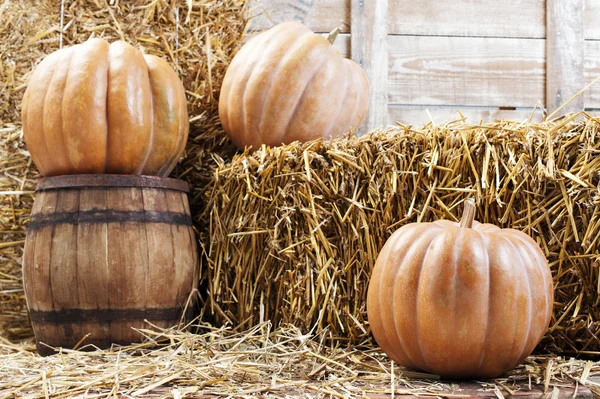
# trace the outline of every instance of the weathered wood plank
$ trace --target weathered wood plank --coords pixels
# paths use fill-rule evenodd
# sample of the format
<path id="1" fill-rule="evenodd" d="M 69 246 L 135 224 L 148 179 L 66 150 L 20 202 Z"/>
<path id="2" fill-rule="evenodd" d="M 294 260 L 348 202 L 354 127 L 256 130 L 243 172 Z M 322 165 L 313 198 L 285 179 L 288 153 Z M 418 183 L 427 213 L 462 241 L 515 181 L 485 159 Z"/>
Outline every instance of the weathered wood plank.
<path id="1" fill-rule="evenodd" d="M 389 21 L 389 30 L 391 34 L 414 35 L 451 36 L 502 37 L 545 38 L 545 0 L 510 0 L 506 1 L 486 0 L 475 1 L 469 0 L 440 1 L 435 0 L 390 0 Z"/>
<path id="2" fill-rule="evenodd" d="M 418 104 L 439 105 L 532 107 L 545 100 L 545 41 L 541 39 L 515 39 L 481 38 L 399 36 L 389 36 L 389 104 Z"/>
<path id="3" fill-rule="evenodd" d="M 586 40 L 584 47 L 584 73 L 585 85 L 589 84 L 600 76 L 600 41 Z M 592 108 L 596 109 L 600 108 L 600 82 L 599 82 L 589 88 L 583 93 L 585 108 Z"/>
<path id="4" fill-rule="evenodd" d="M 83 309 L 109 309 L 111 294 L 109 288 L 110 281 L 108 259 L 108 227 L 106 223 L 91 223 L 77 225 L 78 242 L 83 244 L 77 249 L 77 263 L 79 275 L 78 283 L 79 307 Z M 107 190 L 103 188 L 81 190 L 79 208 L 80 212 L 103 211 L 107 209 Z M 96 342 L 110 336 L 111 322 L 88 322 L 82 332 L 85 334 L 90 333 L 89 341 Z"/>
<path id="5" fill-rule="evenodd" d="M 144 309 L 146 305 L 148 258 L 148 252 L 145 225 L 138 223 L 109 223 L 107 237 L 109 250 L 107 263 L 108 267 L 110 300 L 109 305 L 111 310 L 122 309 Z M 107 192 L 107 203 L 115 210 L 133 212 L 143 212 L 143 202 L 140 188 L 119 188 Z M 141 328 L 148 327 L 141 321 L 116 321 L 111 323 L 111 340 L 115 341 L 117 337 L 135 337 L 130 328 Z"/>
<path id="6" fill-rule="evenodd" d="M 77 238 L 77 226 L 72 224 L 57 224 L 53 229 L 50 259 L 50 271 L 52 295 L 55 310 L 60 310 L 66 308 L 79 307 L 78 285 L 79 281 L 77 257 L 78 242 Z M 79 191 L 75 190 L 71 191 L 65 190 L 57 192 L 56 213 L 62 213 L 79 212 Z M 76 323 L 66 323 L 58 326 L 58 333 L 62 342 L 76 342 L 83 337 L 81 326 Z"/>
<path id="7" fill-rule="evenodd" d="M 499 397 L 510 398 L 546 398 L 569 399 L 575 397 L 582 399 L 590 399 L 595 397 L 592 391 L 587 387 L 573 383 L 560 385 L 555 392 L 553 384 L 546 390 L 542 384 L 534 384 L 530 386 L 527 380 L 512 386 L 513 394 L 503 389 L 497 391 L 492 384 L 486 384 L 470 381 L 455 381 L 452 390 L 437 392 L 435 397 L 444 398 L 450 398 L 454 397 L 468 399 L 495 399 Z M 393 397 L 399 399 L 413 399 L 429 397 L 421 394 L 412 395 L 405 393 L 411 387 L 398 383 L 395 387 L 396 391 L 395 395 L 387 394 L 372 393 L 367 390 L 363 396 L 373 399 L 389 399 Z M 157 387 L 144 395 L 143 398 L 147 399 L 162 398 L 171 394 L 172 387 Z M 288 397 L 300 397 L 307 394 L 306 390 L 301 387 L 296 390 L 277 390 L 280 395 Z M 218 397 L 217 395 L 195 393 L 193 397 L 197 399 L 210 399 Z M 389 385 L 382 384 L 377 390 L 383 391 L 391 389 Z M 308 391 L 309 395 L 315 391 Z"/>
<path id="8" fill-rule="evenodd" d="M 382 126 L 387 123 L 388 87 L 388 39 L 387 28 L 388 0 L 376 0 L 367 3 L 363 0 L 351 0 L 352 29 L 351 40 L 351 51 L 352 59 L 364 68 L 368 78 L 370 89 L 370 101 L 368 113 L 358 133 L 363 133 L 378 126 Z"/>
<path id="9" fill-rule="evenodd" d="M 297 20 L 302 22 L 311 29 L 316 32 L 329 32 L 338 26 L 342 32 L 349 32 L 350 28 L 350 0 L 290 0 L 283 2 L 280 0 L 252 0 L 251 3 L 252 10 L 251 15 L 256 15 L 250 26 L 250 30 L 265 30 L 279 23 L 292 20 Z"/>
<path id="10" fill-rule="evenodd" d="M 437 124 L 460 119 L 460 112 L 466 117 L 468 122 L 475 124 L 480 122 L 487 123 L 498 119 L 520 121 L 529 120 L 530 116 L 532 121 L 537 122 L 541 121 L 543 117 L 541 109 L 537 108 L 532 116 L 533 109 L 521 108 L 513 110 L 509 110 L 494 108 L 455 107 L 425 106 L 402 106 L 397 105 L 389 107 L 389 111 L 388 124 L 395 125 L 396 121 L 420 127 L 432 121 Z"/>
<path id="11" fill-rule="evenodd" d="M 584 35 L 586 39 L 600 40 L 600 1 L 596 0 L 585 0 L 584 21 Z"/>
<path id="12" fill-rule="evenodd" d="M 584 0 L 547 0 L 547 33 L 546 106 L 550 114 L 567 102 L 571 97 L 582 89 L 584 85 L 584 41 L 583 14 Z M 584 98 L 580 95 L 563 107 L 557 115 L 580 110 L 584 108 Z"/>
<path id="13" fill-rule="evenodd" d="M 178 244 L 174 249 L 172 260 L 173 262 L 173 276 L 174 286 L 179 288 L 174 296 L 179 304 L 184 304 L 187 300 L 191 290 L 181 288 L 187 288 L 191 282 L 195 289 L 196 283 L 193 279 L 197 272 L 196 268 L 198 260 L 196 249 L 196 241 L 188 226 L 171 225 L 172 242 Z M 177 192 L 169 191 L 165 191 L 166 203 L 169 212 L 184 213 L 186 210 L 184 194 Z"/>
<path id="14" fill-rule="evenodd" d="M 409 0 L 390 0 L 388 21 L 390 34 L 448 36 L 508 37 L 545 38 L 545 0 L 511 0 L 504 2 L 485 0 L 474 2 L 470 0 L 459 0 L 442 2 L 435 0 L 421 0 L 417 2 Z M 275 24 L 290 20 L 299 20 L 316 32 L 327 32 L 338 26 L 345 32 L 351 31 L 351 0 L 290 0 L 286 2 L 279 0 L 253 0 L 251 4 L 255 18 L 251 25 L 251 30 L 262 30 L 270 28 Z M 592 4 L 595 0 L 588 0 Z"/>

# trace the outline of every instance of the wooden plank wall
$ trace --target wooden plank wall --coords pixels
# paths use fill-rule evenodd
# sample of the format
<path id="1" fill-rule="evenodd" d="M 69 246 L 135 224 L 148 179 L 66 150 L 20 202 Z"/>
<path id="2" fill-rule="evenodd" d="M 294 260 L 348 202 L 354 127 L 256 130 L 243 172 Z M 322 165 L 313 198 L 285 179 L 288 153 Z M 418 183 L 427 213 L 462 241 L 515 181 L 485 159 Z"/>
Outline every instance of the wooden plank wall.
<path id="1" fill-rule="evenodd" d="M 582 82 L 589 83 L 600 74 L 600 0 L 535 0 L 480 0 L 476 2 L 468 0 L 252 0 L 255 13 L 259 14 L 250 27 L 254 30 L 263 30 L 285 20 L 299 20 L 316 32 L 326 33 L 338 26 L 343 32 L 335 46 L 347 57 L 352 57 L 352 50 L 358 45 L 352 43 L 352 27 L 356 25 L 361 36 L 365 28 L 357 24 L 360 17 L 367 21 L 368 15 L 352 18 L 353 11 L 362 2 L 366 8 L 383 1 L 387 4 L 387 61 L 388 65 L 386 86 L 388 125 L 397 120 L 413 124 L 420 124 L 432 120 L 439 122 L 456 118 L 458 109 L 472 122 L 489 121 L 498 118 L 524 120 L 534 115 L 534 119 L 541 119 L 541 107 L 556 106 L 555 102 L 547 102 L 548 91 L 566 84 L 557 72 L 565 66 L 551 64 L 562 56 L 552 41 L 564 40 L 565 31 L 583 17 L 583 39 L 569 44 L 570 54 L 584 53 Z M 556 4 L 586 4 L 583 13 L 572 18 L 562 18 L 563 25 L 547 30 L 547 20 L 557 22 L 548 10 Z M 585 92 L 582 103 L 588 110 L 600 109 L 600 83 Z M 580 82 L 575 79 L 563 98 Z M 376 127 L 371 119 L 368 128 Z"/>

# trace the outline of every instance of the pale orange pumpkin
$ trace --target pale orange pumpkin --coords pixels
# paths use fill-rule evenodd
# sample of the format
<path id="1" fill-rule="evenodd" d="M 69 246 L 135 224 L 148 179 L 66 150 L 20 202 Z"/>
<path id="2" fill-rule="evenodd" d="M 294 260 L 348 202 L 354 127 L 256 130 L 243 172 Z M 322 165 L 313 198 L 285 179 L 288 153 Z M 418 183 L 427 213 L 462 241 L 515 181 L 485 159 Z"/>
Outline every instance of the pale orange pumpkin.
<path id="1" fill-rule="evenodd" d="M 240 148 L 250 147 L 255 149 L 263 145 L 276 146 L 297 141 L 303 142 L 319 138 L 329 138 L 346 134 L 350 130 L 359 128 L 368 110 L 369 98 L 368 80 L 364 71 L 356 62 L 343 58 L 339 51 L 324 37 L 314 33 L 299 22 L 285 22 L 257 35 L 241 48 L 234 58 L 225 75 L 219 99 L 219 115 L 224 129 L 234 143 Z"/>
<path id="2" fill-rule="evenodd" d="M 379 254 L 368 289 L 367 310 L 372 333 L 383 350 L 397 363 L 410 369 L 421 370 L 451 378 L 487 378 L 496 377 L 518 365 L 532 352 L 547 330 L 551 318 L 553 302 L 553 282 L 546 258 L 537 243 L 525 233 L 512 229 L 502 229 L 494 225 L 474 223 L 475 206 L 470 204 L 466 206 L 461 224 L 444 220 L 428 223 L 414 223 L 403 226 L 390 237 Z"/>
<path id="3" fill-rule="evenodd" d="M 25 142 L 34 162 L 43 176 L 92 173 L 138 174 L 168 176 L 184 151 L 189 127 L 185 94 L 182 83 L 167 62 L 155 56 L 145 55 L 122 40 L 110 44 L 101 39 L 92 39 L 83 43 L 56 51 L 45 58 L 34 70 L 23 99 L 22 114 Z"/>

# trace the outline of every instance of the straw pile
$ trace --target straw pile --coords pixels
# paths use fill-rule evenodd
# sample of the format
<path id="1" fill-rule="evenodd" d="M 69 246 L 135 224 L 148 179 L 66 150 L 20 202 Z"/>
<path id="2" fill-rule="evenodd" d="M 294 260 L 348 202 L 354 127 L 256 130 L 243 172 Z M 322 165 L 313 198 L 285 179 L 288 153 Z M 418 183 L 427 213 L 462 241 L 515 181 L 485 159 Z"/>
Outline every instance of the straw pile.
<path id="1" fill-rule="evenodd" d="M 379 250 L 390 235 L 403 224 L 444 218 L 458 221 L 465 198 L 474 197 L 478 207 L 477 220 L 522 230 L 534 237 L 548 257 L 555 282 L 555 307 L 550 329 L 539 350 L 568 353 L 600 354 L 599 267 L 600 261 L 600 120 L 584 113 L 538 124 L 501 121 L 481 126 L 460 120 L 437 126 L 430 124 L 420 129 L 408 126 L 325 142 L 317 141 L 246 153 L 220 165 L 215 174 L 206 215 L 210 222 L 209 266 L 206 277 L 209 295 L 204 305 L 205 310 L 220 322 L 250 326 L 266 320 L 299 326 L 304 331 L 326 332 L 327 337 L 356 343 L 371 339 L 366 319 L 366 295 L 369 277 Z"/>
<path id="2" fill-rule="evenodd" d="M 441 381 L 437 376 L 407 371 L 392 364 L 384 354 L 373 348 L 332 348 L 323 344 L 323 337 L 304 335 L 297 328 L 288 326 L 272 331 L 268 322 L 246 331 L 235 331 L 206 327 L 197 335 L 176 331 L 139 330 L 147 339 L 145 344 L 92 352 L 63 350 L 60 355 L 44 358 L 34 355 L 32 343 L 16 345 L 0 340 L 0 398 L 25 397 L 171 397 L 175 398 L 215 396 L 254 397 L 265 395 L 282 398 L 299 397 L 345 398 L 384 395 L 418 395 L 428 397 L 474 397 L 501 398 L 516 395 L 559 398 L 576 397 L 591 398 L 593 394 L 600 394 L 600 364 L 587 361 L 540 356 L 528 358 L 525 363 L 501 378 L 459 385 L 455 382 Z"/>
<path id="3" fill-rule="evenodd" d="M 248 21 L 246 0 L 167 0 L 119 1 L 89 0 L 73 2 L 44 0 L 39 2 L 0 1 L 0 132 L 0 159 L 2 163 L 0 181 L 0 194 L 2 230 L 0 249 L 0 332 L 4 329 L 9 336 L 25 336 L 32 333 L 27 320 L 20 275 L 20 262 L 24 237 L 32 202 L 32 195 L 38 175 L 28 156 L 21 137 L 20 116 L 21 99 L 33 67 L 47 55 L 63 46 L 80 43 L 91 37 L 103 37 L 110 41 L 124 39 L 146 52 L 166 59 L 179 75 L 184 83 L 188 99 L 191 129 L 185 158 L 172 174 L 189 181 L 192 185 L 191 207 L 196 220 L 204 207 L 202 192 L 218 160 L 228 159 L 236 150 L 220 127 L 217 112 L 218 96 L 223 76 L 231 59 L 243 41 Z M 205 224 L 197 223 L 195 227 L 202 238 L 205 234 Z"/>

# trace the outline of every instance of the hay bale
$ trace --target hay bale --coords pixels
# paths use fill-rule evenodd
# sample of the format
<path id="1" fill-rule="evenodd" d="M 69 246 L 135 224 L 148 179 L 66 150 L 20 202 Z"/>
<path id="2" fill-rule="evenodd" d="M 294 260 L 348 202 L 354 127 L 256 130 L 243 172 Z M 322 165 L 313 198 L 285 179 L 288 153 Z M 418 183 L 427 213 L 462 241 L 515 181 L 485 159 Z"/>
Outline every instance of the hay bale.
<path id="1" fill-rule="evenodd" d="M 364 136 L 289 145 L 236 156 L 230 163 L 222 163 L 215 172 L 206 217 L 210 222 L 209 268 L 206 272 L 208 295 L 205 310 L 219 321 L 246 326 L 270 319 L 276 324 L 287 323 L 318 332 L 326 330 L 331 339 L 358 342 L 371 339 L 366 318 L 366 295 L 369 278 L 379 251 L 391 233 L 406 223 L 444 218 L 458 221 L 464 199 L 475 196 L 478 207 L 477 220 L 519 229 L 534 237 L 548 257 L 555 281 L 555 307 L 550 330 L 542 345 L 543 350 L 583 353 L 600 350 L 600 312 L 597 306 L 600 258 L 600 121 L 583 113 L 579 122 L 576 115 L 540 124 L 502 121 L 480 126 L 458 121 L 439 126 L 428 125 L 421 129 L 403 126 L 393 129 L 376 131 Z"/>
<path id="2" fill-rule="evenodd" d="M 26 230 L 33 202 L 33 192 L 38 173 L 32 166 L 31 159 L 24 147 L 21 135 L 22 131 L 18 125 L 5 125 L 0 128 L 0 168 L 3 172 L 0 176 L 0 219 L 2 227 L 0 234 L 0 332 L 4 331 L 4 335 L 14 338 L 21 338 L 31 335 L 31 327 L 27 317 L 27 312 L 21 279 L 21 261 Z"/>
<path id="3" fill-rule="evenodd" d="M 243 42 L 249 20 L 245 0 L 181 0 L 105 1 L 90 0 L 67 2 L 45 0 L 38 2 L 4 2 L 0 4 L 0 75 L 0 157 L 3 163 L 3 172 L 0 178 L 3 228 L 1 238 L 6 244 L 0 248 L 0 334 L 20 337 L 32 334 L 27 318 L 20 273 L 23 242 L 32 202 L 32 192 L 38 174 L 31 162 L 22 140 L 20 121 L 21 100 L 32 69 L 47 55 L 63 46 L 80 43 L 91 37 L 102 37 L 110 40 L 125 39 L 146 53 L 158 55 L 168 61 L 183 81 L 188 100 L 191 128 L 184 158 L 171 175 L 185 179 L 192 184 L 191 207 L 199 237 L 205 237 L 206 223 L 201 222 L 200 213 L 204 208 L 203 191 L 218 161 L 229 159 L 236 150 L 223 131 L 218 120 L 218 97 L 222 80 L 231 59 Z M 65 7 L 61 13 L 61 2 Z"/>
<path id="4" fill-rule="evenodd" d="M 0 35 L 3 39 L 0 45 L 0 124 L 20 121 L 21 100 L 33 67 L 47 55 L 63 46 L 78 44 L 92 37 L 102 37 L 110 41 L 125 40 L 147 53 L 156 55 L 168 61 L 182 80 L 187 94 L 191 119 L 197 122 L 210 118 L 216 107 L 222 79 L 232 56 L 239 46 L 247 28 L 246 0 L 204 0 L 110 1 L 87 0 L 74 2 L 45 0 L 38 2 L 4 2 L 0 7 Z"/>

